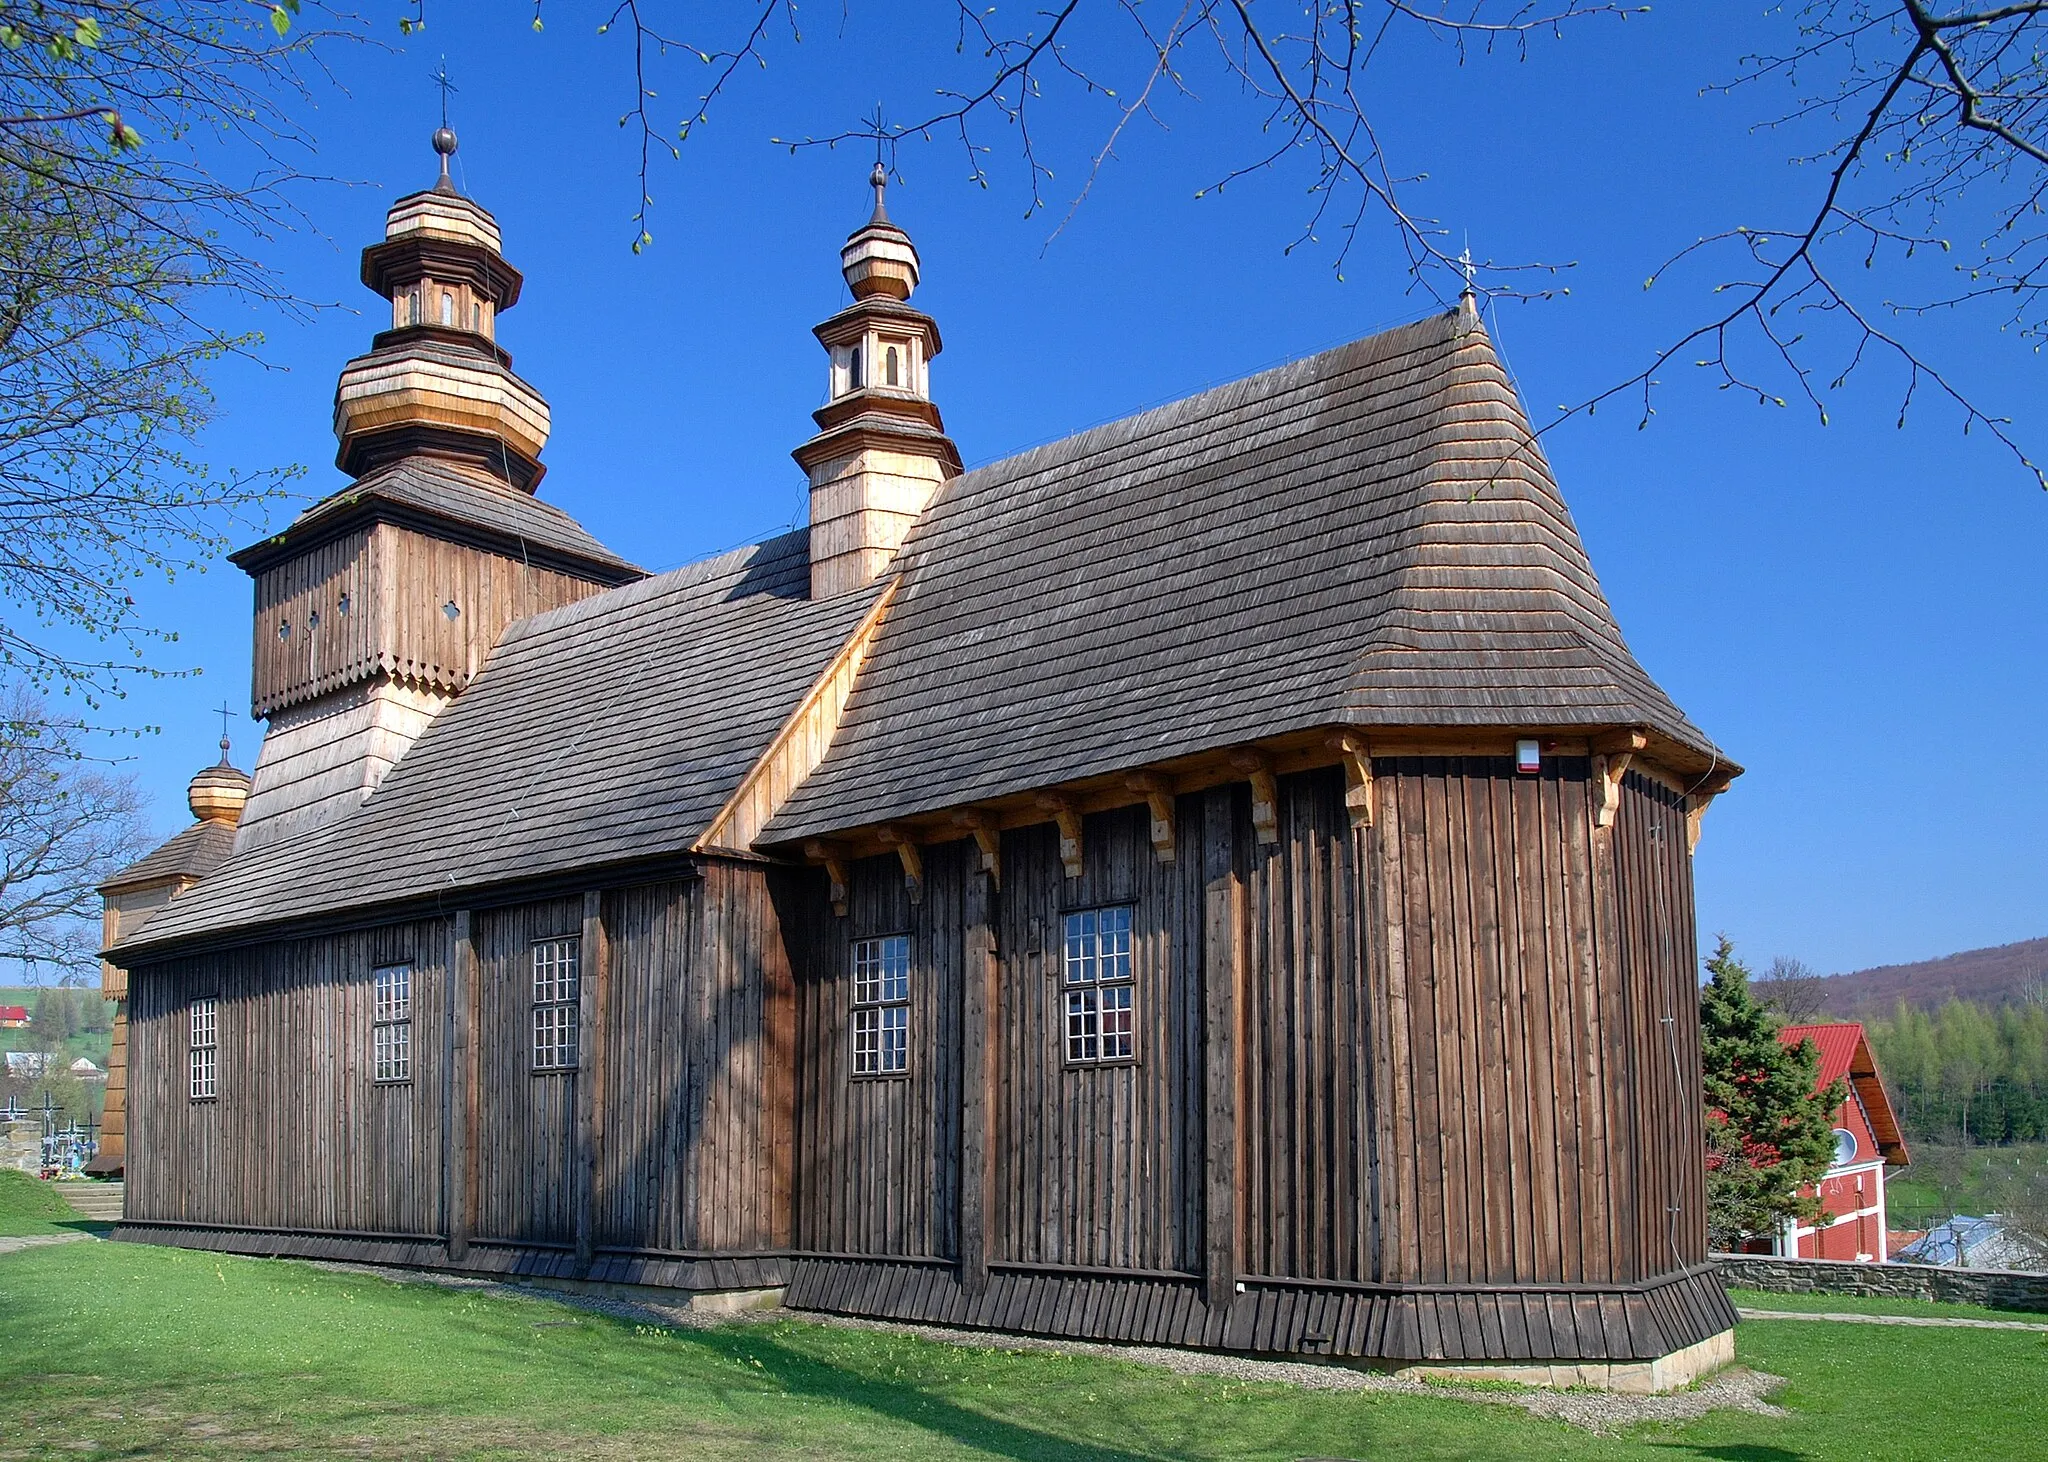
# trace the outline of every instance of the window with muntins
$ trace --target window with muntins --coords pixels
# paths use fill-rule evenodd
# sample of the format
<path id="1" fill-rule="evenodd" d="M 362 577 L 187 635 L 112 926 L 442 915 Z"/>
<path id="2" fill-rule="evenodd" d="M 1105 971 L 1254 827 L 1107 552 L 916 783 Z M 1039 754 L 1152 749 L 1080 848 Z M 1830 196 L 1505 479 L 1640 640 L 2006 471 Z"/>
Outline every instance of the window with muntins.
<path id="1" fill-rule="evenodd" d="M 909 938 L 903 934 L 854 941 L 853 949 L 854 987 L 852 1026 L 854 1070 L 856 1075 L 885 1076 L 907 1074 L 910 985 Z"/>
<path id="2" fill-rule="evenodd" d="M 373 973 L 373 1050 L 375 1081 L 380 1082 L 406 1082 L 411 1080 L 410 1053 L 410 988 L 412 968 L 408 963 L 377 968 Z"/>
<path id="3" fill-rule="evenodd" d="M 216 999 L 208 997 L 194 1001 L 190 1009 L 190 1035 L 188 1061 L 190 1097 L 194 1100 L 211 1100 L 217 1096 L 217 1068 L 218 1024 Z"/>
<path id="4" fill-rule="evenodd" d="M 538 940 L 532 947 L 533 997 L 532 1018 L 533 1040 L 533 1069 L 538 1072 L 575 1069 L 578 1059 L 579 942 L 578 937 Z"/>
<path id="5" fill-rule="evenodd" d="M 1069 912 L 1064 919 L 1064 991 L 1066 1006 L 1066 1058 L 1069 1064 L 1094 1064 L 1134 1059 L 1134 994 L 1131 934 L 1133 910 L 1125 906 Z"/>

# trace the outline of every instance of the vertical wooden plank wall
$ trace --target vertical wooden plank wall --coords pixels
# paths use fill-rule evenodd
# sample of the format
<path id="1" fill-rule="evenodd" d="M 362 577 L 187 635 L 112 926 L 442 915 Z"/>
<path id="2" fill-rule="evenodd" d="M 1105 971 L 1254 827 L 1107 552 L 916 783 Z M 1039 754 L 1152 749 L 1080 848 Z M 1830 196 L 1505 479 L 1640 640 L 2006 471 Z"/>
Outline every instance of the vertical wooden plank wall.
<path id="1" fill-rule="evenodd" d="M 1698 1162 L 1697 1021 L 1683 796 L 1631 774 L 1613 827 L 1596 827 L 1597 787 L 1588 758 L 1548 759 L 1541 776 L 1518 776 L 1507 758 L 1390 758 L 1375 768 L 1380 812 L 1376 833 L 1388 920 L 1377 941 L 1386 976 L 1387 1028 L 1379 1044 L 1395 1159 L 1384 1172 L 1387 1278 L 1449 1284 L 1633 1283 L 1704 1260 Z"/>
<path id="2" fill-rule="evenodd" d="M 532 944 L 545 938 L 581 937 L 582 900 L 564 899 L 477 912 L 472 919 L 478 971 L 476 1154 L 477 1192 L 474 1239 L 506 1242 L 568 1244 L 573 1239 L 576 1071 L 535 1072 L 532 1063 Z"/>
<path id="3" fill-rule="evenodd" d="M 621 889 L 603 898 L 608 977 L 595 1020 L 603 1038 L 593 1054 L 599 1091 L 593 1122 L 600 1122 L 592 1179 L 591 1243 L 599 1247 L 679 1253 L 757 1253 L 785 1249 L 789 1242 L 794 1083 L 785 1058 L 778 1071 L 775 1050 L 794 1041 L 794 991 L 769 872 L 757 866 L 712 860 L 701 877 Z"/>
<path id="4" fill-rule="evenodd" d="M 450 920 L 428 920 L 149 966 L 130 986 L 131 1123 L 126 1212 L 130 1219 L 203 1225 L 419 1236 L 439 1234 L 443 1218 L 444 1041 Z M 406 1083 L 375 1084 L 372 1039 L 372 968 L 402 961 L 413 963 L 412 1079 Z M 207 995 L 218 1001 L 217 1098 L 194 1102 L 187 1086 L 190 1001 Z"/>
<path id="5" fill-rule="evenodd" d="M 1637 1241 L 1649 1273 L 1703 1263 L 1706 1259 L 1703 1110 L 1699 1098 L 1698 958 L 1691 859 L 1686 844 L 1686 800 L 1681 791 L 1633 771 L 1626 776 L 1613 831 L 1620 955 L 1632 1005 L 1636 1007 L 1638 1102 L 1630 1137 L 1640 1192 Z"/>
<path id="6" fill-rule="evenodd" d="M 798 967 L 799 1047 L 805 1098 L 798 1125 L 796 1242 L 800 1250 L 954 1259 L 958 1234 L 962 917 L 970 844 L 950 843 L 926 850 L 923 899 L 913 906 L 895 856 L 862 860 L 849 868 L 849 915 L 841 920 L 815 904 L 803 926 L 804 953 Z M 912 961 L 908 1072 L 902 1076 L 854 1076 L 851 1051 L 852 941 L 907 933 Z"/>

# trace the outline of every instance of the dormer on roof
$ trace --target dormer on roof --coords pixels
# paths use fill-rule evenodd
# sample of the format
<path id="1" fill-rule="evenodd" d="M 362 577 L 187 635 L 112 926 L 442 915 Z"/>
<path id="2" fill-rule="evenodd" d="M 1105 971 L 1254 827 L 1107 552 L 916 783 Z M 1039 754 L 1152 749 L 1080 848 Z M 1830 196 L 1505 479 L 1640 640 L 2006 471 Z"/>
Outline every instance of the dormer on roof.
<path id="1" fill-rule="evenodd" d="M 813 414 L 820 431 L 793 454 L 811 480 L 811 594 L 816 599 L 861 588 L 878 576 L 940 486 L 962 470 L 959 455 L 930 396 L 930 363 L 943 348 L 935 321 L 906 302 L 920 280 L 920 258 L 907 233 L 889 218 L 885 204 L 886 170 L 878 163 L 870 179 L 876 198 L 870 220 L 851 235 L 841 250 L 842 271 L 854 302 L 817 326 L 814 332 L 828 355 L 827 403 Z"/>

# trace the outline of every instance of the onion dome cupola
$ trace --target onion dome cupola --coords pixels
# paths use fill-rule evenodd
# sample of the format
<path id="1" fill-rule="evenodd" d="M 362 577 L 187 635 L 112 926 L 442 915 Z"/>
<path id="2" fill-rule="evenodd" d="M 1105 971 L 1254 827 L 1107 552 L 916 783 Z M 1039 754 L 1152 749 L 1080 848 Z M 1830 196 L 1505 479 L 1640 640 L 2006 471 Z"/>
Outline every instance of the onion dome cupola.
<path id="1" fill-rule="evenodd" d="M 357 478 L 404 456 L 439 457 L 479 467 L 519 491 L 532 492 L 544 471 L 539 459 L 550 430 L 550 413 L 542 396 L 511 370 L 511 356 L 495 344 L 497 315 L 517 303 L 523 278 L 502 256 L 500 231 L 492 214 L 454 188 L 447 166 L 458 140 L 444 124 L 432 137 L 442 168 L 434 188 L 399 199 L 387 213 L 385 239 L 362 251 L 361 281 L 391 303 L 391 327 L 374 337 L 370 353 L 350 361 L 341 374 L 334 405 L 339 467 Z"/>
<path id="2" fill-rule="evenodd" d="M 233 766 L 229 759 L 230 742 L 224 735 L 220 743 L 222 755 L 219 762 L 200 771 L 188 785 L 188 805 L 196 821 L 233 826 L 239 822 L 253 783 L 250 775 Z"/>
<path id="3" fill-rule="evenodd" d="M 875 196 L 872 217 L 849 237 L 841 252 L 842 272 L 854 301 L 815 329 L 829 356 L 827 402 L 813 415 L 820 431 L 793 454 L 811 479 L 811 594 L 816 599 L 857 589 L 877 577 L 943 482 L 961 472 L 961 460 L 930 397 L 930 363 L 942 346 L 933 318 L 906 303 L 920 281 L 920 258 L 907 233 L 889 218 L 885 204 L 886 172 L 878 162 L 870 180 Z"/>

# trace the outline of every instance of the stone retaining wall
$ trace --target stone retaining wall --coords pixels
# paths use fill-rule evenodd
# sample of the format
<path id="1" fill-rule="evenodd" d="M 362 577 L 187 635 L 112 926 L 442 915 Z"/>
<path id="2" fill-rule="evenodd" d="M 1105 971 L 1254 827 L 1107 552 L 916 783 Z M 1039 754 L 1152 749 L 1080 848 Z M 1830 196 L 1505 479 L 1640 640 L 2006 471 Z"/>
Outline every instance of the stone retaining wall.
<path id="1" fill-rule="evenodd" d="M 2048 1273 L 1955 1268 L 1927 1265 L 1781 1258 L 1769 1256 L 1718 1254 L 1713 1256 L 1725 1285 L 1774 1293 L 1810 1293 L 1917 1299 L 1979 1305 L 2012 1310 L 2048 1312 Z"/>

